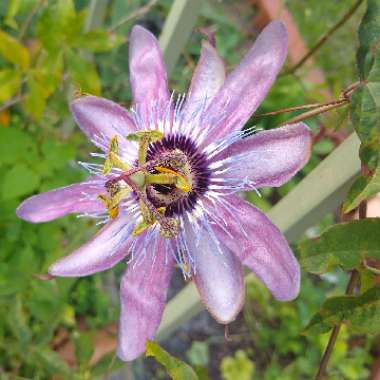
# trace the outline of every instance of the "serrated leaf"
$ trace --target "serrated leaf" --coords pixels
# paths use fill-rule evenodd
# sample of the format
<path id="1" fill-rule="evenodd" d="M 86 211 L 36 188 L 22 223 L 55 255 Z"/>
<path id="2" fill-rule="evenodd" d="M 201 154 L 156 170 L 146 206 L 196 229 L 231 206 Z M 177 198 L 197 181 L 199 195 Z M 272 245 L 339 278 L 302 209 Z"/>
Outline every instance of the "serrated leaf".
<path id="1" fill-rule="evenodd" d="M 95 65 L 79 55 L 74 53 L 73 51 L 68 51 L 66 54 L 66 61 L 70 75 L 74 83 L 82 92 L 91 94 L 96 95 L 100 95 L 101 91 L 101 86 L 100 79 L 96 70 Z"/>
<path id="2" fill-rule="evenodd" d="M 361 177 L 357 178 L 351 187 L 348 195 L 346 200 L 343 205 L 343 212 L 347 213 L 358 207 L 361 202 L 373 196 L 380 191 L 380 165 L 378 165 L 375 171 L 371 177 L 359 176 Z"/>
<path id="3" fill-rule="evenodd" d="M 0 54 L 7 60 L 17 65 L 24 71 L 29 67 L 30 62 L 30 58 L 28 50 L 15 38 L 1 30 L 0 31 Z"/>
<path id="4" fill-rule="evenodd" d="M 314 315 L 305 331 L 314 334 L 324 333 L 331 329 L 335 324 L 344 323 L 350 326 L 350 330 L 355 333 L 366 333 L 375 334 L 380 331 L 380 285 L 370 289 L 361 295 L 357 296 L 347 296 L 333 297 L 327 300 L 322 306 L 320 311 Z"/>
<path id="5" fill-rule="evenodd" d="M 361 141 L 360 155 L 361 161 L 374 170 L 377 164 L 378 152 L 380 148 L 380 25 L 379 21 L 380 17 L 380 4 L 378 0 L 367 0 L 367 10 L 361 22 L 358 33 L 359 41 L 359 48 L 357 52 L 357 61 L 361 83 L 352 95 L 352 105 L 351 116 L 354 127 Z"/>
<path id="6" fill-rule="evenodd" d="M 166 351 L 160 347 L 160 345 L 154 342 L 150 341 L 146 343 L 146 356 L 153 356 L 160 364 L 164 366 L 168 373 L 170 377 L 174 380 L 199 380 L 199 379 L 194 370 L 190 366 L 178 359 L 172 356 Z"/>
<path id="7" fill-rule="evenodd" d="M 0 103 L 4 102 L 12 97 L 19 91 L 21 84 L 21 76 L 19 72 L 15 70 L 10 69 L 0 70 Z"/>
<path id="8" fill-rule="evenodd" d="M 380 218 L 369 218 L 335 225 L 326 230 L 320 237 L 300 243 L 299 248 L 301 256 L 300 262 L 302 267 L 309 272 L 318 274 L 327 272 L 337 266 L 341 266 L 344 270 L 348 270 L 358 267 L 364 258 L 369 257 L 376 259 L 380 259 Z"/>
<path id="9" fill-rule="evenodd" d="M 359 46 L 357 53 L 357 62 L 361 79 L 367 79 L 368 76 L 374 63 L 374 53 L 376 53 L 380 39 L 380 25 L 379 21 L 380 13 L 380 4 L 378 0 L 367 0 L 367 9 L 365 15 L 364 15 L 358 30 Z"/>

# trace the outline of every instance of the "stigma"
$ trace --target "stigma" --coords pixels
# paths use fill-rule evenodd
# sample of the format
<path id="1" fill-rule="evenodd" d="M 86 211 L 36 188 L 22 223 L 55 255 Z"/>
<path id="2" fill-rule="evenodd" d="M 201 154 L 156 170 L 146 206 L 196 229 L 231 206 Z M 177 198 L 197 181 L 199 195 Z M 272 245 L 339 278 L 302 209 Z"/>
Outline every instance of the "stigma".
<path id="1" fill-rule="evenodd" d="M 180 229 L 180 209 L 190 209 L 194 200 L 194 196 L 202 186 L 201 180 L 197 176 L 197 157 L 194 156 L 194 152 L 189 152 L 189 143 L 181 139 L 177 141 L 170 136 L 166 138 L 160 131 L 151 130 L 137 132 L 126 136 L 126 140 L 138 142 L 138 152 L 135 163 L 131 166 L 124 162 L 119 152 L 118 136 L 114 136 L 110 141 L 109 148 L 103 167 L 103 175 L 107 177 L 104 187 L 105 192 L 98 196 L 107 209 L 109 218 L 114 220 L 119 214 L 119 208 L 123 201 L 131 197 L 135 199 L 140 211 L 141 217 L 131 234 L 137 236 L 155 225 L 159 225 L 161 236 L 168 239 L 176 237 Z"/>

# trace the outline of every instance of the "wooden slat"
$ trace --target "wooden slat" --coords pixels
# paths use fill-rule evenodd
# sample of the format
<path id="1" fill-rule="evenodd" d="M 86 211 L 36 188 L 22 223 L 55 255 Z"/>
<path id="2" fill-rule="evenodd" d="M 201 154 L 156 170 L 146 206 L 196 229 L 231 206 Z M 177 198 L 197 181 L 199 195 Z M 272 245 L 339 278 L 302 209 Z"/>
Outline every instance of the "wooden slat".
<path id="1" fill-rule="evenodd" d="M 168 72 L 168 76 L 171 73 L 181 53 L 187 42 L 189 37 L 193 30 L 202 5 L 202 0 L 175 0 L 172 6 L 169 14 L 165 22 L 160 38 L 160 45 L 163 51 L 164 58 Z"/>

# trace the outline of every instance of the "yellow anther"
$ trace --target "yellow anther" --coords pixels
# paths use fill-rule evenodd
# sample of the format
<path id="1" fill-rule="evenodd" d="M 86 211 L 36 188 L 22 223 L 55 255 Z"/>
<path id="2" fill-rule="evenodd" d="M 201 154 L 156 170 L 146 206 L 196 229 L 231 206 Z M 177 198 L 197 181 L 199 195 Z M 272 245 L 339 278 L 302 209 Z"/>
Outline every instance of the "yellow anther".
<path id="1" fill-rule="evenodd" d="M 120 190 L 116 192 L 113 196 L 109 197 L 106 195 L 102 194 L 98 195 L 98 199 L 100 199 L 104 204 L 108 211 L 109 216 L 113 219 L 117 217 L 119 213 L 119 204 L 121 200 L 126 198 L 130 194 L 131 190 L 130 188 L 121 188 Z"/>
<path id="2" fill-rule="evenodd" d="M 160 141 L 164 137 L 163 133 L 157 130 L 152 130 L 148 131 L 141 131 L 130 134 L 126 136 L 126 139 L 132 141 L 136 141 L 139 143 L 138 156 L 138 161 L 140 165 L 145 165 L 148 148 L 150 143 Z"/>
<path id="3" fill-rule="evenodd" d="M 112 200 L 112 198 L 110 198 L 103 194 L 99 194 L 101 195 L 98 195 L 98 199 L 102 201 L 107 209 L 109 215 L 111 219 L 113 219 L 117 217 L 119 213 L 119 210 L 118 205 L 115 205 L 111 206 Z"/>
<path id="4" fill-rule="evenodd" d="M 103 173 L 104 175 L 109 174 L 114 167 L 121 169 L 125 171 L 129 170 L 129 166 L 123 162 L 119 156 L 119 148 L 118 137 L 119 136 L 115 135 L 111 138 L 109 146 L 109 152 L 107 157 L 104 163 L 103 169 Z"/>
<path id="5" fill-rule="evenodd" d="M 111 138 L 110 143 L 109 152 L 112 152 L 118 154 L 119 152 L 118 136 L 116 135 L 115 135 Z"/>
<path id="6" fill-rule="evenodd" d="M 148 131 L 141 131 L 133 133 L 130 134 L 126 136 L 126 139 L 132 141 L 148 140 L 150 142 L 155 142 L 159 141 L 163 139 L 164 135 L 163 133 L 157 130 L 150 130 Z"/>
<path id="7" fill-rule="evenodd" d="M 143 221 L 137 224 L 132 232 L 132 236 L 137 236 L 142 233 L 148 229 L 153 225 L 151 224 L 150 224 L 143 220 Z"/>
<path id="8" fill-rule="evenodd" d="M 191 186 L 187 178 L 183 175 L 171 169 L 164 167 L 156 166 L 154 169 L 160 173 L 166 173 L 170 174 L 175 175 L 177 179 L 175 185 L 177 188 L 185 192 L 187 192 L 191 191 Z"/>

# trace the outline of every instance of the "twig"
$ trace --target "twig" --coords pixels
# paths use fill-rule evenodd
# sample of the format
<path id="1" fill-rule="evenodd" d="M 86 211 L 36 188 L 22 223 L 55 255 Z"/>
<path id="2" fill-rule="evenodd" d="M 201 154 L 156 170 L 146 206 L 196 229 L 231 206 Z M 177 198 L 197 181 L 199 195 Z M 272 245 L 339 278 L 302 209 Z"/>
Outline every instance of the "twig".
<path id="1" fill-rule="evenodd" d="M 314 380 L 322 380 L 332 353 L 342 324 L 340 322 L 338 325 L 334 326 L 324 353 L 319 366 L 318 371 L 316 375 Z M 346 295 L 351 295 L 355 288 L 359 279 L 359 274 L 357 270 L 353 270 L 350 277 L 346 290 Z"/>
<path id="2" fill-rule="evenodd" d="M 25 35 L 32 22 L 33 18 L 42 4 L 44 0 L 41 0 L 37 2 L 29 14 L 25 22 L 22 26 L 19 33 L 18 38 L 21 41 Z"/>
<path id="3" fill-rule="evenodd" d="M 292 74 L 304 64 L 328 39 L 343 25 L 347 22 L 356 11 L 364 0 L 357 0 L 354 4 L 334 26 L 322 36 L 319 40 L 304 56 L 300 61 L 288 70 L 285 74 Z"/>
<path id="4" fill-rule="evenodd" d="M 23 98 L 22 96 L 18 96 L 16 97 L 11 99 L 3 104 L 0 108 L 0 112 L 1 112 L 10 107 L 20 102 Z"/>
<path id="5" fill-rule="evenodd" d="M 325 104 L 315 109 L 308 111 L 296 116 L 293 118 L 283 123 L 283 125 L 285 124 L 289 124 L 296 123 L 311 117 L 324 113 L 333 109 L 338 108 L 342 106 L 346 105 L 351 101 L 348 99 L 342 99 L 336 101 Z"/>
<path id="6" fill-rule="evenodd" d="M 318 371 L 316 375 L 315 380 L 322 380 L 324 375 L 334 347 L 341 327 L 342 323 L 337 324 L 339 325 L 334 326 L 329 339 L 326 349 L 322 358 L 320 364 Z M 360 278 L 358 271 L 354 269 L 351 274 L 349 282 L 346 289 L 346 295 L 351 295 L 354 291 L 357 284 Z M 360 203 L 359 208 L 359 219 L 365 219 L 367 212 L 367 200 L 365 200 Z M 362 165 L 362 171 L 364 169 Z"/>
<path id="7" fill-rule="evenodd" d="M 344 105 L 349 102 L 351 95 L 360 84 L 360 82 L 355 82 L 346 88 L 342 91 L 340 97 L 336 100 L 331 101 L 324 103 L 315 103 L 303 105 L 294 106 L 282 109 L 261 114 L 257 115 L 254 115 L 254 118 L 258 119 L 263 117 L 276 115 L 295 111 L 300 110 L 312 110 L 297 116 L 297 117 L 302 117 L 302 120 L 307 118 L 313 116 L 323 113 L 334 108 L 337 108 Z M 290 123 L 288 120 L 287 123 Z M 296 121 L 291 121 L 292 122 Z"/>
<path id="8" fill-rule="evenodd" d="M 300 105 L 286 108 L 257 115 L 252 116 L 256 119 L 257 119 L 268 116 L 272 116 L 284 113 L 292 112 L 294 111 L 308 109 L 314 109 L 322 106 L 322 104 L 320 103 L 312 103 L 314 104 Z"/>
<path id="9" fill-rule="evenodd" d="M 142 17 L 144 14 L 148 13 L 153 6 L 155 6 L 158 1 L 159 0 L 151 0 L 149 3 L 144 6 L 139 8 L 125 17 L 121 19 L 112 26 L 109 29 L 110 32 L 113 32 L 118 28 L 124 24 L 134 19 Z"/>

